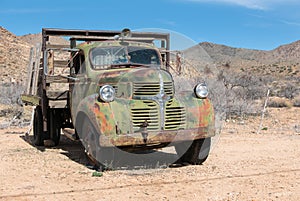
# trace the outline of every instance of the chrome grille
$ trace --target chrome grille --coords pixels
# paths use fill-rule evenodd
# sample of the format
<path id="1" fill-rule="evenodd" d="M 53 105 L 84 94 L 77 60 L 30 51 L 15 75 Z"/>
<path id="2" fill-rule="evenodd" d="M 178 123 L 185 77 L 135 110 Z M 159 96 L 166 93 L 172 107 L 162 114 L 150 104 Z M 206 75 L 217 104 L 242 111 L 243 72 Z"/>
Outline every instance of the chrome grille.
<path id="1" fill-rule="evenodd" d="M 185 108 L 183 107 L 167 107 L 165 113 L 165 124 L 164 129 L 167 130 L 176 130 L 182 128 L 184 128 L 186 123 L 186 117 Z"/>
<path id="2" fill-rule="evenodd" d="M 148 107 L 138 108 L 131 108 L 131 116 L 133 127 L 134 132 L 139 132 L 144 122 L 147 121 L 148 125 L 147 130 L 159 130 L 159 112 L 158 105 L 153 101 L 143 101 L 147 106 Z"/>
<path id="3" fill-rule="evenodd" d="M 133 86 L 133 96 L 134 98 L 138 97 L 149 96 L 154 96 L 160 93 L 160 84 L 159 82 L 147 83 L 142 82 L 144 83 L 142 83 L 134 83 Z M 169 96 L 173 96 L 173 83 L 171 82 L 164 82 L 164 85 L 163 85 L 165 93 Z"/>
<path id="4" fill-rule="evenodd" d="M 174 89 L 173 84 L 172 82 L 164 82 L 164 89 L 165 93 L 169 96 L 172 96 L 173 98 L 173 87 Z"/>
<path id="5" fill-rule="evenodd" d="M 147 129 L 149 131 L 157 131 L 162 129 L 165 130 L 175 130 L 184 129 L 186 126 L 186 112 L 185 107 L 181 107 L 178 103 L 173 103 L 172 98 L 165 106 L 163 117 L 161 115 L 161 111 L 158 103 L 154 101 L 150 100 L 145 100 L 141 102 L 144 103 L 138 106 L 139 107 L 133 106 L 131 109 L 131 118 L 133 126 L 133 132 L 140 132 L 146 120 L 148 124 Z M 164 120 L 163 124 L 160 123 Z"/>

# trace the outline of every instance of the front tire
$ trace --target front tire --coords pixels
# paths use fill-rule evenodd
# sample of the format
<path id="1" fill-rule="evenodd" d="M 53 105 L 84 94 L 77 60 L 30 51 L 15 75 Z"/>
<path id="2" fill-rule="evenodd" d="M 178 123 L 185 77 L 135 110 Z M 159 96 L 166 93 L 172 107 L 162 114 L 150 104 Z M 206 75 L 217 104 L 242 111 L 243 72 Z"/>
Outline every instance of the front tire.
<path id="1" fill-rule="evenodd" d="M 79 135 L 81 139 L 83 145 L 85 149 L 87 155 L 90 160 L 90 161 L 95 168 L 100 168 L 101 166 L 100 162 L 99 164 L 100 156 L 100 150 L 101 150 L 99 142 L 99 135 L 96 131 L 96 130 L 88 118 L 84 118 L 82 126 L 81 126 Z"/>
<path id="2" fill-rule="evenodd" d="M 179 160 L 182 163 L 186 163 L 195 165 L 199 165 L 206 161 L 206 160 L 208 157 L 210 149 L 211 143 L 211 138 L 204 138 L 206 139 L 201 139 L 195 140 L 191 142 L 190 141 L 182 142 L 178 144 L 175 145 L 175 149 L 177 153 L 178 156 L 180 157 Z"/>
<path id="3" fill-rule="evenodd" d="M 110 170 L 113 168 L 114 160 L 114 148 L 110 147 L 103 147 L 100 145 L 100 141 L 99 141 L 101 133 L 97 132 L 97 131 L 92 124 L 90 120 L 86 117 L 83 121 L 82 126 L 79 127 L 78 124 L 76 127 L 80 133 L 78 133 L 90 162 L 94 169 L 96 169 L 99 171 Z"/>

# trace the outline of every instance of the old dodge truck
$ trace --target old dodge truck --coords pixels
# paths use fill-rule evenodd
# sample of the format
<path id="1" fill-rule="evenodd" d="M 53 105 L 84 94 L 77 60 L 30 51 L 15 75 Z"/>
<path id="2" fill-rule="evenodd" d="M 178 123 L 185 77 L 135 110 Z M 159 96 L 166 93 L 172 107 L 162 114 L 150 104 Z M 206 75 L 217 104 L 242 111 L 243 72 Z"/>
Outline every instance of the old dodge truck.
<path id="1" fill-rule="evenodd" d="M 170 68 L 170 35 L 166 33 L 140 32 L 132 32 L 128 29 L 120 31 L 67 30 L 61 29 L 42 29 L 42 46 L 32 50 L 28 70 L 28 81 L 26 93 L 22 95 L 22 101 L 35 106 L 33 122 L 34 145 L 42 146 L 49 140 L 55 145 L 59 143 L 61 132 L 74 140 L 80 139 L 85 148 L 88 155 L 92 160 L 101 164 L 101 155 L 105 154 L 104 148 L 113 147 L 123 150 L 130 151 L 161 148 L 168 146 L 174 146 L 178 156 L 178 161 L 193 164 L 202 164 L 208 156 L 211 143 L 211 137 L 215 135 L 214 114 L 212 103 L 208 98 L 208 89 L 205 83 L 200 83 L 192 88 L 181 91 L 176 91 Z M 66 37 L 71 42 L 67 45 L 60 45 L 51 43 L 50 37 Z"/>

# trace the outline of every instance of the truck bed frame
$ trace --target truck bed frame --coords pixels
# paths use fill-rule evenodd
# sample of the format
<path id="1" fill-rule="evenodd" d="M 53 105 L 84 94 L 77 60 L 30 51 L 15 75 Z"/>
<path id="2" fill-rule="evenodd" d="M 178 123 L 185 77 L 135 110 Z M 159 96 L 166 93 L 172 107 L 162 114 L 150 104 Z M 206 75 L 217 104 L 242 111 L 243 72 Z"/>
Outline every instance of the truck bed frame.
<path id="1" fill-rule="evenodd" d="M 69 86 L 75 80 L 71 78 L 72 57 L 76 51 L 77 42 L 112 40 L 123 32 L 119 31 L 89 30 L 56 29 L 50 28 L 42 28 L 42 43 L 37 45 L 35 48 L 31 48 L 28 69 L 26 92 L 22 96 L 22 101 L 26 104 L 40 107 L 43 119 L 43 131 L 47 134 L 49 127 L 49 123 L 53 117 L 52 113 L 58 113 L 65 127 L 72 127 L 70 115 L 69 98 L 70 95 Z M 160 46 L 158 47 L 162 56 L 166 69 L 168 69 L 170 58 L 169 52 L 170 48 L 170 36 L 168 33 L 140 32 L 132 32 L 130 40 L 148 42 L 159 41 Z M 50 42 L 50 37 L 63 37 L 69 39 L 70 43 L 68 45 L 52 44 Z M 70 58 L 65 60 L 54 59 L 54 52 L 67 52 L 70 54 Z M 65 87 L 67 89 L 62 91 L 58 90 L 50 91 L 51 85 L 57 84 Z M 63 69 L 63 73 L 57 74 L 55 70 L 59 68 Z M 62 103 L 60 106 L 56 102 Z"/>

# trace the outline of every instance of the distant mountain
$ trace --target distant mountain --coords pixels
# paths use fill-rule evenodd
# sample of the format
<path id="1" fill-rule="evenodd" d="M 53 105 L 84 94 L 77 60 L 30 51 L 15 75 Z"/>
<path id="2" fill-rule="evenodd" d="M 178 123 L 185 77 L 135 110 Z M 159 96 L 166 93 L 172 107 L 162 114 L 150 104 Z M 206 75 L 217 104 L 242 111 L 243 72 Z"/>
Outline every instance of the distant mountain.
<path id="1" fill-rule="evenodd" d="M 201 43 L 195 46 L 184 51 L 185 58 L 193 58 L 197 55 L 199 59 L 204 58 L 205 62 L 210 60 L 219 68 L 226 67 L 230 67 L 234 71 L 248 71 L 252 73 L 256 73 L 260 75 L 288 76 L 300 76 L 300 41 L 296 41 L 296 42 L 289 44 L 281 46 L 273 50 L 269 51 L 247 49 L 241 48 L 237 48 L 206 42 Z"/>
<path id="2" fill-rule="evenodd" d="M 257 59 L 259 55 L 264 54 L 264 51 L 245 49 L 239 48 L 235 48 L 223 45 L 216 44 L 212 43 L 204 42 L 199 44 L 200 47 L 204 49 L 207 53 L 213 60 L 214 62 L 219 64 L 226 63 L 235 63 L 237 64 L 243 61 L 251 63 Z"/>
<path id="3" fill-rule="evenodd" d="M 290 44 L 284 45 L 281 46 L 269 52 L 272 54 L 272 59 L 277 59 L 277 61 L 287 61 L 295 63 L 300 63 L 300 40 L 295 42 L 294 42 Z"/>

